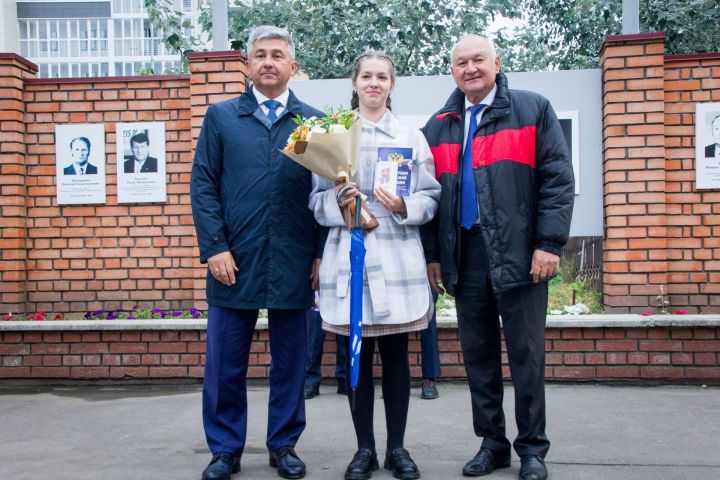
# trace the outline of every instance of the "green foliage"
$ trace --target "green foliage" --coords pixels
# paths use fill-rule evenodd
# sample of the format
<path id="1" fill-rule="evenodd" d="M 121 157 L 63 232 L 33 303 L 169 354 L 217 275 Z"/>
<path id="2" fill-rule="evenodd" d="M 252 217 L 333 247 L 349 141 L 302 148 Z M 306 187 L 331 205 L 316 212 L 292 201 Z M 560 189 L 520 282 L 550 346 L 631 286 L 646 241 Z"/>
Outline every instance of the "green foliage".
<path id="1" fill-rule="evenodd" d="M 605 36 L 621 34 L 622 2 L 610 0 L 522 0 L 514 7 L 500 11 L 507 17 L 523 20 L 519 27 L 502 30 L 498 38 L 498 46 L 507 69 L 517 71 L 592 68 L 598 67 L 600 49 Z M 716 0 L 640 0 L 640 32 L 666 32 L 666 54 L 714 52 L 720 51 L 720 2 Z"/>
<path id="2" fill-rule="evenodd" d="M 398 75 L 421 75 L 444 74 L 449 71 L 449 50 L 463 32 L 484 30 L 490 18 L 485 8 L 488 2 L 480 0 L 463 1 L 459 0 L 295 0 L 275 1 L 259 0 L 251 2 L 237 2 L 238 7 L 230 10 L 229 29 L 233 48 L 245 50 L 248 32 L 257 25 L 272 24 L 286 28 L 291 32 L 296 43 L 296 54 L 302 70 L 312 78 L 344 78 L 349 76 L 352 60 L 369 48 L 383 50 L 394 58 Z"/>
<path id="3" fill-rule="evenodd" d="M 229 0 L 233 6 L 229 10 L 229 33 L 232 49 L 245 50 L 248 32 L 256 25 L 269 24 L 285 27 L 293 34 L 301 70 L 313 78 L 344 78 L 349 76 L 352 60 L 368 48 L 384 50 L 395 59 L 399 75 L 427 75 L 444 74 L 449 71 L 449 53 L 452 46 L 464 32 L 482 33 L 499 16 L 517 21 L 516 26 L 500 29 L 496 35 L 496 42 L 505 69 L 512 71 L 594 68 L 598 66 L 600 48 L 605 37 L 621 33 L 621 1 L 614 0 L 418 0 Z M 666 32 L 666 54 L 720 52 L 720 0 L 640 0 L 641 32 Z M 201 48 L 202 43 L 196 36 L 188 37 L 184 33 L 190 26 L 173 6 L 173 0 L 145 0 L 146 9 L 155 28 L 165 31 L 165 45 L 172 51 L 183 55 L 183 69 L 187 69 L 187 52 Z M 208 0 L 202 0 L 199 21 L 202 30 L 209 35 L 213 25 Z"/>
<path id="4" fill-rule="evenodd" d="M 561 260 L 559 271 L 557 275 L 549 281 L 549 289 L 548 312 L 553 311 L 559 311 L 564 312 L 564 307 L 579 304 L 583 304 L 588 307 L 591 313 L 602 313 L 603 309 L 602 302 L 602 292 L 592 286 L 584 280 L 577 270 L 573 261 L 565 261 Z"/>
<path id="5" fill-rule="evenodd" d="M 153 67 L 151 66 L 143 66 L 137 68 L 136 73 L 137 75 L 144 76 L 151 75 L 155 75 L 156 73 Z"/>

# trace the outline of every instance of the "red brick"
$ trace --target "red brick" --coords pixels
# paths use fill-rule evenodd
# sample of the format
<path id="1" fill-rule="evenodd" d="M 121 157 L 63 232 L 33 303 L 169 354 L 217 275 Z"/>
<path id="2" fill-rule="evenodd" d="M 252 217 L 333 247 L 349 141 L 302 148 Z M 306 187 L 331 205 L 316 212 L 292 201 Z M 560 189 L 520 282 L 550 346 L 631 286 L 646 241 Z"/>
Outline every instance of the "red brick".
<path id="1" fill-rule="evenodd" d="M 597 378 L 638 378 L 640 371 L 640 367 L 636 366 L 626 366 L 597 366 Z"/>
<path id="2" fill-rule="evenodd" d="M 80 343 L 76 344 L 70 344 L 70 353 L 77 354 L 100 354 L 108 352 L 108 345 L 104 343 Z"/>
<path id="3" fill-rule="evenodd" d="M 639 351 L 662 351 L 666 352 L 673 351 L 683 351 L 683 342 L 676 340 L 639 340 Z"/>
<path id="4" fill-rule="evenodd" d="M 184 342 L 153 342 L 149 344 L 148 352 L 153 353 L 185 353 L 187 350 L 187 344 Z"/>
<path id="5" fill-rule="evenodd" d="M 553 368 L 553 373 L 554 377 L 558 378 L 571 379 L 588 379 L 596 377 L 596 367 L 583 366 L 571 367 L 562 366 L 558 366 Z"/>
<path id="6" fill-rule="evenodd" d="M 686 372 L 687 378 L 693 378 L 720 379 L 720 367 L 687 367 Z"/>
<path id="7" fill-rule="evenodd" d="M 146 353 L 148 350 L 148 344 L 140 342 L 115 342 L 110 344 L 109 352 L 115 354 L 138 353 Z"/>
<path id="8" fill-rule="evenodd" d="M 664 378 L 668 379 L 673 378 L 684 378 L 684 371 L 683 367 L 665 366 L 644 366 L 640 368 L 640 378 Z"/>
<path id="9" fill-rule="evenodd" d="M 152 378 L 169 377 L 185 377 L 187 374 L 187 367 L 183 366 L 164 367 L 150 366 L 148 376 Z"/>
<path id="10" fill-rule="evenodd" d="M 111 366 L 110 369 L 109 376 L 112 378 L 148 378 L 148 367 L 135 366 L 131 367 L 125 366 Z"/>
<path id="11" fill-rule="evenodd" d="M 628 339 L 626 340 L 596 340 L 596 351 L 637 351 L 638 341 L 633 339 Z"/>

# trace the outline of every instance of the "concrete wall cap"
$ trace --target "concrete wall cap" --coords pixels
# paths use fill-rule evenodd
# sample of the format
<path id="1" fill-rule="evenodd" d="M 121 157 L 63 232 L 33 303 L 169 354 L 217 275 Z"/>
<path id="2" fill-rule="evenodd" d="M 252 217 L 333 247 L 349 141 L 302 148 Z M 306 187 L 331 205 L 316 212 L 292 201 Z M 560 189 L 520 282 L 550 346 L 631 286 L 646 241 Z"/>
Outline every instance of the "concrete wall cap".
<path id="1" fill-rule="evenodd" d="M 596 314 L 592 315 L 548 315 L 546 328 L 642 328 L 665 327 L 706 327 L 713 328 L 720 327 L 720 315 L 654 315 L 646 316 L 630 314 Z M 163 330 L 167 331 L 180 330 L 206 330 L 208 322 L 204 319 L 153 320 L 75 320 L 43 321 L 0 321 L 0 331 L 114 331 Z M 437 328 L 453 329 L 458 327 L 456 317 L 437 317 Z M 266 318 L 259 318 L 256 325 L 256 330 L 266 330 L 268 326 Z"/>

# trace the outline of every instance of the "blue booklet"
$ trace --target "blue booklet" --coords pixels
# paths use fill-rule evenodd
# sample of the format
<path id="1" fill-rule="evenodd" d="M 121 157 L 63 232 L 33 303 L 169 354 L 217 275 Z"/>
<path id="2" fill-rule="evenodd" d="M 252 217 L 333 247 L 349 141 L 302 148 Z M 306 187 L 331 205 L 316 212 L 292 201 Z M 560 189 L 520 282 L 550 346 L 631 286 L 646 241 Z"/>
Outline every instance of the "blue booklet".
<path id="1" fill-rule="evenodd" d="M 378 161 L 375 170 L 375 176 L 374 183 L 375 188 L 381 187 L 400 196 L 406 196 L 410 195 L 411 183 L 411 171 L 413 160 L 413 148 L 388 147 L 378 147 Z"/>

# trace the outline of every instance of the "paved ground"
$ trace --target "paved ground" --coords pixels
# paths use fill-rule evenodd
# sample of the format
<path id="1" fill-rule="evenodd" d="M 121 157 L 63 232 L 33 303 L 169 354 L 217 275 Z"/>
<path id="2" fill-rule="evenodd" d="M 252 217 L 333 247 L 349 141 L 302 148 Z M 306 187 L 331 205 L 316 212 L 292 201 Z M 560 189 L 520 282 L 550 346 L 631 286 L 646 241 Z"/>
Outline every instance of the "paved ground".
<path id="1" fill-rule="evenodd" d="M 152 480 L 197 480 L 210 457 L 202 433 L 199 387 L 97 386 L 22 388 L 0 387 L 0 480 Z M 548 386 L 548 433 L 553 445 L 546 460 L 553 480 L 687 480 L 716 480 L 720 478 L 720 387 L 708 387 L 552 385 Z M 420 401 L 417 388 L 413 389 L 406 445 L 421 469 L 423 479 L 461 478 L 461 467 L 480 446 L 472 431 L 468 391 L 462 384 L 440 384 L 440 400 Z M 356 447 L 347 402 L 329 386 L 323 386 L 321 395 L 307 402 L 308 426 L 296 449 L 308 465 L 308 479 L 340 479 Z M 232 478 L 260 480 L 279 478 L 268 466 L 264 443 L 267 388 L 255 385 L 251 388 L 248 442 L 242 461 L 242 471 Z M 379 451 L 385 440 L 382 401 L 376 402 L 376 424 Z M 489 479 L 516 479 L 520 463 L 514 456 L 512 468 L 495 472 Z M 512 419 L 512 388 L 507 388 L 506 406 Z M 391 475 L 382 469 L 372 478 L 391 479 Z"/>

